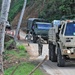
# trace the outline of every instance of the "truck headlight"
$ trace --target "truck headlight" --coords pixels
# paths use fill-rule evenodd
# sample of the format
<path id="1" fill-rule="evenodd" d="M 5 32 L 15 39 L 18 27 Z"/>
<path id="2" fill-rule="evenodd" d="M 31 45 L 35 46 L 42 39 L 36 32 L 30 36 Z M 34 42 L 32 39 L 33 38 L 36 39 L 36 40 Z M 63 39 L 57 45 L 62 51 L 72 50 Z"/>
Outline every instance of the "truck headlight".
<path id="1" fill-rule="evenodd" d="M 71 50 L 65 49 L 64 48 L 63 53 L 67 54 L 66 53 L 70 54 L 71 52 Z"/>
<path id="2" fill-rule="evenodd" d="M 67 53 L 71 53 L 71 51 L 69 50 L 67 50 Z"/>

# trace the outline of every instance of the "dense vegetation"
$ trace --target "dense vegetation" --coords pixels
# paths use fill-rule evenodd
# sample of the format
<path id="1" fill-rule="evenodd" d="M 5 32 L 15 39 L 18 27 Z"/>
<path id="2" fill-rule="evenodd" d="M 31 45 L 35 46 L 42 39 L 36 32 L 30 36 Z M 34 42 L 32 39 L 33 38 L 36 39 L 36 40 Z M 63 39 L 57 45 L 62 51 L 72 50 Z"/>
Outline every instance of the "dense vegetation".
<path id="1" fill-rule="evenodd" d="M 65 0 L 34 0 L 30 1 L 32 0 L 27 0 L 27 6 L 29 6 L 32 1 L 36 1 L 39 2 L 39 7 L 41 2 L 43 3 L 43 7 L 42 5 L 43 8 L 41 12 L 39 9 L 41 8 L 38 8 L 39 11 L 39 16 L 38 17 L 44 18 L 49 20 L 50 21 L 54 19 L 60 19 L 62 16 L 67 15 L 67 16 L 70 15 L 74 15 L 75 13 L 75 0 L 67 0 L 69 1 Z M 11 11 L 10 9 L 9 18 L 10 22 L 11 21 L 17 13 L 21 10 L 24 0 L 18 0 L 20 1 L 16 0 L 12 0 Z M 36 10 L 37 10 L 37 9 L 36 8 Z"/>
<path id="2" fill-rule="evenodd" d="M 30 6 L 31 2 L 35 1 L 33 2 L 37 1 L 39 3 L 39 7 L 41 5 L 42 9 L 40 12 L 40 8 L 38 8 L 39 14 L 38 18 L 39 17 L 44 18 L 49 20 L 50 21 L 54 19 L 60 19 L 62 16 L 67 15 L 74 15 L 75 13 L 75 0 L 27 0 L 27 6 Z M 15 17 L 17 13 L 21 11 L 24 1 L 25 0 L 11 0 L 11 8 L 9 14 L 9 21 L 12 21 L 14 17 Z M 1 1 L 3 0 L 0 0 L 0 4 L 1 6 Z M 43 4 L 42 6 L 41 4 L 42 2 Z M 36 10 L 37 10 L 37 9 L 36 8 Z"/>
<path id="3" fill-rule="evenodd" d="M 14 18 L 22 9 L 24 2 L 24 0 L 11 0 L 11 6 L 9 14 L 9 18 L 8 18 L 10 22 L 14 19 Z M 30 1 L 32 0 L 27 0 L 27 5 L 25 6 L 29 6 L 31 2 L 35 1 L 36 0 Z"/>
<path id="4" fill-rule="evenodd" d="M 42 17 L 48 19 L 48 20 L 59 19 L 63 16 L 74 15 L 75 13 L 75 0 L 45 0 L 44 5 L 43 11 L 41 12 L 40 13 L 39 17 Z"/>
<path id="5" fill-rule="evenodd" d="M 11 0 L 11 5 L 9 15 L 9 19 L 8 17 L 9 21 L 12 21 L 14 18 L 18 13 L 19 12 L 22 10 L 22 5 L 23 7 L 24 0 Z M 2 0 L 0 0 L 0 9 L 1 11 Z M 27 7 L 29 5 L 30 1 L 31 0 L 27 0 Z"/>
<path id="6" fill-rule="evenodd" d="M 9 21 L 12 21 L 15 16 L 16 16 L 19 11 L 20 13 L 20 11 L 22 8 L 24 0 L 18 0 L 20 1 L 16 0 L 11 0 L 11 6 L 9 14 Z"/>

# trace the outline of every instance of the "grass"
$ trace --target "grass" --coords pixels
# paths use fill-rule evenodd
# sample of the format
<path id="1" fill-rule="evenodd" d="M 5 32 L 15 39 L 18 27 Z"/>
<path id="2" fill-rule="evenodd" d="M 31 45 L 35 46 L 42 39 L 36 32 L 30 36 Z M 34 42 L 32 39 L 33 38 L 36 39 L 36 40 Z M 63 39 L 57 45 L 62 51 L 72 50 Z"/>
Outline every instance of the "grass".
<path id="1" fill-rule="evenodd" d="M 10 61 L 13 56 L 15 60 L 15 56 L 17 58 L 28 58 L 28 53 L 27 55 L 26 48 L 22 45 L 18 45 L 17 47 L 18 51 L 14 50 L 6 50 L 5 53 L 4 58 L 8 61 Z M 13 75 L 27 75 L 38 65 L 36 64 L 35 63 L 26 61 L 27 62 L 21 62 L 17 69 L 16 70 Z M 4 70 L 4 75 L 11 75 L 12 71 L 16 68 L 17 64 L 16 66 L 12 66 L 7 69 Z M 32 74 L 35 75 L 44 75 L 40 69 L 38 69 Z M 11 56 L 10 57 L 10 55 L 11 55 Z"/>
<path id="2" fill-rule="evenodd" d="M 26 48 L 22 45 L 18 45 L 17 48 L 17 50 L 5 50 L 5 52 L 4 59 L 9 60 L 11 59 L 10 55 L 11 56 L 18 58 L 24 58 L 28 57 L 28 55 L 26 51 Z"/>
<path id="3" fill-rule="evenodd" d="M 35 65 L 31 63 L 29 63 L 25 62 L 27 63 L 22 63 L 17 69 L 14 73 L 14 75 L 27 75 L 34 69 Z M 10 68 L 6 70 L 5 69 L 5 74 L 3 75 L 11 75 L 12 72 L 15 68 L 15 66 Z M 31 75 L 45 75 L 40 71 L 42 70 L 38 69 Z"/>
<path id="4" fill-rule="evenodd" d="M 17 51 L 13 50 L 9 51 L 9 50 L 5 52 L 5 57 L 3 57 L 7 60 L 10 60 L 11 56 L 10 58 L 10 55 L 15 57 L 18 58 L 26 57 L 27 55 L 28 54 L 24 52 L 26 51 L 21 50 Z"/>

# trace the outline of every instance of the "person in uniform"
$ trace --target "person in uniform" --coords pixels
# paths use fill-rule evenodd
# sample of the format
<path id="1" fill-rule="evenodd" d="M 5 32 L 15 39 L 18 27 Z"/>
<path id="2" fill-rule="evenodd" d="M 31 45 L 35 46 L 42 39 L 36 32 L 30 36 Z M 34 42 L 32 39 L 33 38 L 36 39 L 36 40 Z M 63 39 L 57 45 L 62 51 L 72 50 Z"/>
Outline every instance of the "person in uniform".
<path id="1" fill-rule="evenodd" d="M 25 39 L 28 41 L 28 47 L 31 40 L 32 36 L 30 32 L 26 35 Z"/>
<path id="2" fill-rule="evenodd" d="M 43 45 L 44 40 L 40 37 L 42 36 L 38 36 L 38 41 L 37 39 L 38 45 L 38 51 L 39 55 L 42 55 L 42 51 Z"/>

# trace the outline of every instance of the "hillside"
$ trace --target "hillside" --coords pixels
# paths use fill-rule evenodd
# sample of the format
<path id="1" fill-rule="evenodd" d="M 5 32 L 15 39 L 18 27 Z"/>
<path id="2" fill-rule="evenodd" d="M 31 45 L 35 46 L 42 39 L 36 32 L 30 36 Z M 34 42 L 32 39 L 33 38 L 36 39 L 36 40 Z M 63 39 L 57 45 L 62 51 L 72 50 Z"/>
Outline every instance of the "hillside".
<path id="1" fill-rule="evenodd" d="M 29 17 L 38 17 L 46 19 L 50 21 L 50 22 L 55 19 L 60 19 L 62 16 L 67 15 L 67 16 L 70 15 L 75 15 L 75 0 L 67 0 L 69 1 L 65 0 L 60 0 L 62 1 L 58 0 L 27 0 L 27 4 L 26 11 L 25 11 L 22 23 L 21 27 L 22 25 L 22 27 L 26 26 L 27 20 Z M 11 0 L 11 6 L 9 14 L 9 19 L 8 19 L 11 23 L 13 25 L 17 25 L 17 24 L 19 20 L 20 15 L 24 0 Z M 1 6 L 1 1 L 3 0 L 0 0 L 0 4 Z"/>
<path id="2" fill-rule="evenodd" d="M 22 25 L 22 27 L 26 26 L 28 18 L 32 17 L 36 17 L 35 18 L 39 16 L 39 12 L 41 12 L 42 6 L 42 2 L 39 2 L 39 0 L 33 1 L 35 0 L 31 1 L 29 5 L 27 5 L 24 15 L 22 23 L 21 27 Z M 22 13 L 19 12 L 12 22 L 12 25 L 17 25 L 17 24 L 19 20 L 20 14 Z"/>
<path id="3" fill-rule="evenodd" d="M 38 16 L 49 20 L 50 21 L 54 20 L 55 19 L 59 19 L 63 16 L 75 15 L 75 0 L 67 0 L 69 1 L 65 0 L 45 0 L 44 4 L 45 4 L 43 11 L 39 13 L 41 14 Z"/>

